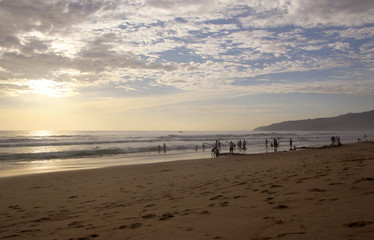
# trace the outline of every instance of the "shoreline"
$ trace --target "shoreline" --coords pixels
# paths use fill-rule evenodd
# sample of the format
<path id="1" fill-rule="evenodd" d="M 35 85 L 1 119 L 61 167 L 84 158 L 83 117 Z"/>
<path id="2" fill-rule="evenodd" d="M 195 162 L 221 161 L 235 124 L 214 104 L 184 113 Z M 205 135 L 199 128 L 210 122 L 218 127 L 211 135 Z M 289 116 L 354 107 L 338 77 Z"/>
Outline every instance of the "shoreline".
<path id="1" fill-rule="evenodd" d="M 374 237 L 374 210 L 371 205 L 374 198 L 374 146 L 372 142 L 355 144 L 347 144 L 340 147 L 329 147 L 296 151 L 228 156 L 216 158 L 198 159 L 134 165 L 106 167 L 106 168 L 35 174 L 0 178 L 0 213 L 0 239 L 142 239 L 249 239 L 253 240 L 282 238 L 289 239 L 369 239 Z"/>
<path id="2" fill-rule="evenodd" d="M 64 132 L 50 132 L 46 135 L 34 133 L 20 133 L 10 132 L 2 135 L 0 159 L 0 177 L 33 173 L 64 171 L 67 170 L 99 168 L 109 166 L 130 165 L 139 163 L 144 164 L 156 162 L 171 161 L 185 159 L 211 158 L 211 149 L 217 138 L 222 144 L 222 153 L 229 153 L 229 142 L 233 140 L 235 144 L 239 139 L 238 146 L 240 145 L 240 139 L 246 139 L 246 149 L 236 149 L 236 153 L 246 154 L 273 152 L 274 150 L 271 146 L 273 140 L 269 140 L 269 146 L 265 147 L 265 139 L 279 138 L 279 144 L 277 151 L 290 151 L 289 140 L 293 139 L 292 146 L 298 149 L 304 147 L 318 147 L 329 144 L 331 140 L 331 135 L 341 136 L 344 144 L 355 143 L 362 133 L 356 132 L 253 132 L 188 132 L 184 133 L 162 132 L 121 132 L 115 131 L 110 133 L 106 132 L 85 132 L 68 131 Z M 167 152 L 157 151 L 156 145 L 162 146 L 163 142 L 167 144 Z M 374 135 L 370 132 L 369 136 Z"/>
<path id="3" fill-rule="evenodd" d="M 136 165 L 140 165 L 155 164 L 165 162 L 204 160 L 212 158 L 209 150 L 201 152 L 197 152 L 193 151 L 187 152 L 187 155 L 176 154 L 172 152 L 165 154 L 166 153 L 160 154 L 149 153 L 140 155 L 136 154 L 132 154 L 128 155 L 111 157 L 111 156 L 95 158 L 86 157 L 84 158 L 60 159 L 48 159 L 28 161 L 23 161 L 23 166 L 17 166 L 18 162 L 13 162 L 12 160 L 1 163 L 0 178 L 14 177 L 28 175 L 32 175 L 50 173 L 87 170 Z M 265 151 L 259 152 L 254 152 L 243 150 L 237 150 L 232 154 L 230 154 L 228 149 L 222 153 L 221 152 L 219 158 L 223 157 L 265 154 L 274 153 L 295 151 L 295 149 L 288 149 L 283 147 L 276 151 L 273 147 L 267 147 Z M 332 146 L 324 145 L 323 146 L 311 147 L 301 146 L 303 147 L 297 147 L 296 150 L 315 149 L 328 148 Z M 7 162 L 9 162 L 8 167 Z"/>
<path id="4" fill-rule="evenodd" d="M 30 175 L 50 173 L 72 171 L 90 170 L 95 169 L 136 165 L 140 165 L 157 163 L 199 159 L 208 159 L 202 153 L 196 154 L 187 154 L 187 156 L 179 155 L 173 153 L 165 154 L 156 154 L 152 153 L 148 154 L 131 154 L 123 156 L 102 156 L 95 158 L 86 157 L 82 158 L 62 159 L 50 159 L 27 161 L 22 161 L 22 166 L 15 166 L 20 162 L 14 162 L 10 159 L 8 169 L 5 162 L 1 163 L 3 168 L 4 169 L 0 169 L 0 178 L 23 176 L 24 175 Z M 196 155 L 200 157 L 194 157 L 193 155 Z"/>

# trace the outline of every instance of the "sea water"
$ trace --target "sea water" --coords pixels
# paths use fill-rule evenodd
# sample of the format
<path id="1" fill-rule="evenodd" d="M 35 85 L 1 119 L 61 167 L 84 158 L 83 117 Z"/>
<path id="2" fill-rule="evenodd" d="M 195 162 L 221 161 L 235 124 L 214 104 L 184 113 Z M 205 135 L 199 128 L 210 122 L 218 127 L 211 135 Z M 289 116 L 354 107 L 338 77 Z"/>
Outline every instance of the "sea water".
<path id="1" fill-rule="evenodd" d="M 293 147 L 318 147 L 330 144 L 332 136 L 339 136 L 343 144 L 357 142 L 359 137 L 362 141 L 374 139 L 374 132 L 335 132 L 331 131 L 309 132 L 265 132 L 249 131 L 235 132 L 167 131 L 0 131 L 0 177 L 47 172 L 95 168 L 122 165 L 151 163 L 180 160 L 210 158 L 211 150 L 218 140 L 221 144 L 221 153 L 228 153 L 230 141 L 237 145 L 239 140 L 246 141 L 246 149 L 235 148 L 235 152 L 241 154 L 262 153 L 278 151 L 286 151 L 290 149 L 289 141 L 292 137 Z M 277 138 L 280 144 L 277 149 L 271 148 L 272 138 Z M 268 147 L 265 146 L 265 139 L 269 140 Z M 165 143 L 166 149 L 162 148 Z"/>

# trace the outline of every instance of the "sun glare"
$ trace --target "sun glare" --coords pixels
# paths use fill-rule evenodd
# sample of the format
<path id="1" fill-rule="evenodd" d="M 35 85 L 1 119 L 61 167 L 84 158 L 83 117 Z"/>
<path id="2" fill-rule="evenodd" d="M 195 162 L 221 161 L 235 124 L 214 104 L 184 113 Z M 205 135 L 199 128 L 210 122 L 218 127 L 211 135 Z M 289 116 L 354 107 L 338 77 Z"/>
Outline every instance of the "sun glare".
<path id="1" fill-rule="evenodd" d="M 32 80 L 28 81 L 28 84 L 30 88 L 30 92 L 33 94 L 44 95 L 52 97 L 60 97 L 68 95 L 71 93 L 70 89 L 66 88 L 63 83 L 58 83 L 54 81 L 50 80 L 43 79 L 39 80 Z"/>
<path id="2" fill-rule="evenodd" d="M 36 131 L 31 131 L 29 135 L 35 137 L 45 137 L 52 136 L 54 133 L 52 131 L 48 130 L 34 130 Z"/>

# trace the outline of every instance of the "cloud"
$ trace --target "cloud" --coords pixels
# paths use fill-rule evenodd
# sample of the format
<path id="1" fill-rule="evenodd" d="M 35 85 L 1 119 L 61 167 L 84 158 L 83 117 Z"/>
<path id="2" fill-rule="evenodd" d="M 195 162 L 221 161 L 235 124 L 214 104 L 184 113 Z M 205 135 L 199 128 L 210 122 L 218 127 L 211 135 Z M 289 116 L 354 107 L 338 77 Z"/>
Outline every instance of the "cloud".
<path id="1" fill-rule="evenodd" d="M 369 39 L 374 37 L 374 27 L 367 27 L 363 26 L 365 27 L 351 27 L 346 29 L 332 30 L 325 31 L 325 34 L 330 37 L 335 37 L 333 36 L 337 35 L 342 39 L 355 39 L 360 40 Z"/>
<path id="2" fill-rule="evenodd" d="M 312 1 L 308 0 L 294 1 L 288 0 L 282 0 L 278 1 L 272 1 L 272 4 L 262 3 L 256 1 L 252 1 L 248 4 L 253 8 L 254 13 L 240 19 L 244 27 L 277 27 L 289 25 L 294 25 L 307 28 L 326 26 L 360 26 L 374 21 L 374 3 L 369 0 L 360 0 L 356 1 L 352 0 L 333 1 L 317 0 Z"/>
<path id="3" fill-rule="evenodd" d="M 75 25 L 87 20 L 87 16 L 88 16 L 103 8 L 108 6 L 107 2 L 89 0 L 85 1 L 56 1 L 46 0 L 48 1 L 40 0 L 28 1 L 22 0 L 18 1 L 6 0 L 2 0 L 0 3 L 1 20 L 0 29 L 2 33 L 7 36 L 11 36 L 15 34 L 34 30 L 42 32 L 50 31 L 54 28 L 62 28 L 71 25 Z"/>
<path id="4" fill-rule="evenodd" d="M 337 42 L 329 44 L 329 47 L 331 47 L 337 50 L 345 51 L 350 49 L 351 48 L 350 43 L 344 42 L 346 43 L 342 42 Z"/>
<path id="5" fill-rule="evenodd" d="M 80 1 L 20 1 L 2 0 L 0 6 L 0 76 L 3 92 L 21 93 L 20 86 L 27 86 L 27 81 L 46 79 L 67 86 L 75 92 L 91 87 L 102 87 L 106 84 L 115 83 L 140 82 L 148 85 L 150 89 L 161 87 L 186 91 L 200 91 L 209 89 L 243 91 L 242 87 L 234 84 L 238 79 L 247 84 L 244 88 L 246 92 L 263 91 L 285 91 L 295 83 L 283 78 L 283 82 L 278 82 L 280 78 L 277 74 L 331 70 L 331 78 L 344 79 L 346 72 L 332 71 L 343 67 L 349 71 L 362 71 L 367 73 L 373 70 L 372 52 L 374 4 L 370 1 L 335 1 L 313 0 L 293 1 L 289 0 L 271 1 L 244 0 L 236 1 L 225 0 L 217 1 L 126 0 L 116 1 L 96 1 L 92 0 Z M 367 94 L 364 87 L 367 82 L 358 82 L 350 86 Z M 250 78 L 269 79 L 261 85 L 245 80 Z M 125 85 L 123 91 L 131 91 L 133 87 Z M 346 94 L 347 88 L 335 88 Z M 316 87 L 309 87 L 317 92 L 322 90 Z M 308 81 L 299 80 L 301 85 Z M 301 88 L 294 88 L 300 91 L 306 91 Z"/>

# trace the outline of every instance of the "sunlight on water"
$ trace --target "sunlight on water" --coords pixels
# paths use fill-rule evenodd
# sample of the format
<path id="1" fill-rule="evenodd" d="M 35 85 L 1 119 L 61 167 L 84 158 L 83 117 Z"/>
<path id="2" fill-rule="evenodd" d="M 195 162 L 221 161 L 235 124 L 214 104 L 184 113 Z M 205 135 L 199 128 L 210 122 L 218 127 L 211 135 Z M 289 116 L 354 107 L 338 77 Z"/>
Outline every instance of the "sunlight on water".
<path id="1" fill-rule="evenodd" d="M 54 132 L 49 130 L 34 130 L 36 131 L 31 131 L 29 134 L 29 136 L 40 137 L 44 137 L 53 136 L 54 134 Z"/>
<path id="2" fill-rule="evenodd" d="M 37 161 L 25 162 L 25 163 L 27 166 L 27 171 L 30 172 L 47 172 L 55 170 L 57 167 L 58 169 L 59 163 L 58 165 L 59 160 L 40 160 L 42 161 Z"/>

